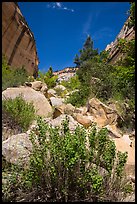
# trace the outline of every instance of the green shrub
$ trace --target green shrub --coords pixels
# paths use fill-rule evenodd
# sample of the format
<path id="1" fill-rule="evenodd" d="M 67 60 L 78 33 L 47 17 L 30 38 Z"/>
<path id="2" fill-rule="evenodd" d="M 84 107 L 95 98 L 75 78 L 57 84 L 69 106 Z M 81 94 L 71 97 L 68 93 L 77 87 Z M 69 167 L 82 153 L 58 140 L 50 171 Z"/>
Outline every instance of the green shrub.
<path id="1" fill-rule="evenodd" d="M 42 82 L 46 83 L 49 89 L 55 87 L 56 85 L 56 83 L 58 76 L 54 76 L 52 73 L 51 68 L 49 68 L 48 72 L 44 73 L 43 74 L 40 70 L 39 73 L 39 75 L 37 79 L 38 80 L 42 81 Z"/>
<path id="2" fill-rule="evenodd" d="M 22 127 L 23 131 L 27 130 L 27 129 L 31 123 L 34 119 L 35 114 L 35 110 L 33 105 L 32 103 L 28 103 L 20 96 L 13 99 L 7 99 L 2 101 L 2 108 L 4 112 L 10 116 L 13 120 L 14 121 L 19 125 Z"/>
<path id="3" fill-rule="evenodd" d="M 67 103 L 71 103 L 72 105 L 77 107 L 84 106 L 86 103 L 88 99 L 90 92 L 90 87 L 83 84 L 83 86 L 80 86 L 78 91 L 75 92 L 71 94 L 69 98 L 67 99 Z"/>
<path id="4" fill-rule="evenodd" d="M 61 88 L 56 88 L 55 90 L 57 95 L 63 98 L 64 96 L 65 98 L 65 95 L 69 92 L 65 89 L 66 90 L 62 90 Z"/>
<path id="5" fill-rule="evenodd" d="M 67 81 L 63 80 L 61 83 L 61 85 L 65 86 L 66 87 L 68 91 L 72 91 L 76 89 L 79 89 L 80 83 L 80 82 L 77 75 L 72 77 Z"/>
<path id="6" fill-rule="evenodd" d="M 68 118 L 63 122 L 61 127 L 53 128 L 44 123 L 42 119 L 38 118 L 36 131 L 37 135 L 33 131 L 30 136 L 33 146 L 33 151 L 30 158 L 29 168 L 22 171 L 20 179 L 20 188 L 26 189 L 26 193 L 34 191 L 41 199 L 41 201 L 59 201 L 63 202 L 74 201 L 91 201 L 95 202 L 100 201 L 118 201 L 119 195 L 123 189 L 122 183 L 121 181 L 127 156 L 126 153 L 118 153 L 118 157 L 116 161 L 116 151 L 114 142 L 110 140 L 107 134 L 107 130 L 103 129 L 97 132 L 95 127 L 93 127 L 88 135 L 84 128 L 78 127 L 75 129 L 74 133 L 70 133 L 68 125 Z M 89 139 L 89 150 L 87 149 L 85 144 L 87 135 Z M 105 170 L 104 174 L 100 173 L 102 168 Z"/>
<path id="7" fill-rule="evenodd" d="M 4 90 L 9 87 L 16 87 L 20 85 L 21 85 L 25 84 L 23 83 L 27 81 L 28 75 L 25 69 L 24 68 L 24 67 L 16 69 L 12 67 L 10 67 L 7 63 L 7 61 L 5 57 L 3 57 L 2 60 L 2 90 Z"/>

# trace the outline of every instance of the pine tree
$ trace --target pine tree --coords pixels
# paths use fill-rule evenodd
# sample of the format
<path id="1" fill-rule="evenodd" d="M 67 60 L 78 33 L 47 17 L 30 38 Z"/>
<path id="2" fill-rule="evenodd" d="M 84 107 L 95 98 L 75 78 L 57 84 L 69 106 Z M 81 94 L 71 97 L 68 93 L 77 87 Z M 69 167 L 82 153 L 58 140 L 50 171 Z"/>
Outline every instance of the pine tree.
<path id="1" fill-rule="evenodd" d="M 93 48 L 93 42 L 90 36 L 88 34 L 88 36 L 83 46 L 83 49 L 78 52 L 80 52 L 80 56 L 76 55 L 75 60 L 74 58 L 74 62 L 79 68 L 81 64 L 85 61 L 92 59 L 96 56 L 98 55 L 98 50 L 96 49 L 95 51 Z"/>
<path id="2" fill-rule="evenodd" d="M 51 66 L 50 67 L 48 71 L 48 72 L 50 79 L 53 75 L 53 70 Z"/>
<path id="3" fill-rule="evenodd" d="M 74 62 L 76 65 L 76 67 L 80 67 L 80 59 L 77 53 L 74 60 Z"/>

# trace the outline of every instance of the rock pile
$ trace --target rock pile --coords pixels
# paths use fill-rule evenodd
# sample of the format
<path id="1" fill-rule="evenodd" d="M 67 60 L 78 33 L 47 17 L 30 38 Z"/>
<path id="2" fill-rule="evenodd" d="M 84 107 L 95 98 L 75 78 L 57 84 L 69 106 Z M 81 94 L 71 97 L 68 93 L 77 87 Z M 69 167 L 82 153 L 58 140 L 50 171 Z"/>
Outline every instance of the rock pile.
<path id="1" fill-rule="evenodd" d="M 49 124 L 54 127 L 61 126 L 62 121 L 64 120 L 67 114 L 69 121 L 69 127 L 71 131 L 74 131 L 77 125 L 83 126 L 87 131 L 94 123 L 98 129 L 103 128 L 108 128 L 109 137 L 115 142 L 117 151 L 128 152 L 128 159 L 126 168 L 129 175 L 133 177 L 135 173 L 135 150 L 133 142 L 134 134 L 128 135 L 122 134 L 122 132 L 118 129 L 117 124 L 117 120 L 119 116 L 116 110 L 113 106 L 107 106 L 96 98 L 92 98 L 88 101 L 88 105 L 84 107 L 77 108 L 71 105 L 65 103 L 65 98 L 60 98 L 62 97 L 57 96 L 56 89 L 59 88 L 65 91 L 65 87 L 61 86 L 62 87 L 58 86 L 53 89 L 48 89 L 46 84 L 45 84 L 40 81 L 35 81 L 33 82 L 25 83 L 25 86 L 20 87 L 16 88 L 8 88 L 2 92 L 2 101 L 6 98 L 14 98 L 22 94 L 22 97 L 28 102 L 33 102 L 36 112 L 36 114 L 42 116 L 45 122 Z M 36 126 L 34 123 L 26 133 L 10 135 L 3 140 L 2 149 L 2 153 L 5 158 L 12 163 L 17 163 L 20 157 L 24 158 L 23 162 L 26 163 L 28 160 L 29 155 L 31 151 L 31 143 L 29 140 L 28 135 L 32 128 Z M 132 137 L 132 140 L 129 138 Z M 33 122 L 36 123 L 36 121 Z"/>

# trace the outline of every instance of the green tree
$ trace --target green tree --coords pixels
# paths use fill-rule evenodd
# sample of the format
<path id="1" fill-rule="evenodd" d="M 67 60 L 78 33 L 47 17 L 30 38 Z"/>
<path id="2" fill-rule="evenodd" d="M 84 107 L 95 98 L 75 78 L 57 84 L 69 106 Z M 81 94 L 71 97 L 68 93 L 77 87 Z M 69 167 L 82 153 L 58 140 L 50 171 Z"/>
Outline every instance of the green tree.
<path id="1" fill-rule="evenodd" d="M 76 67 L 80 67 L 80 59 L 77 53 L 75 56 L 74 62 L 76 65 Z"/>
<path id="2" fill-rule="evenodd" d="M 51 66 L 50 67 L 48 71 L 49 76 L 50 78 L 53 77 L 53 70 Z"/>
<path id="3" fill-rule="evenodd" d="M 89 35 L 88 36 L 83 46 L 83 49 L 78 52 L 80 52 L 80 56 L 76 55 L 75 59 L 74 60 L 74 64 L 75 62 L 78 67 L 80 67 L 83 62 L 94 58 L 94 57 L 98 55 L 98 50 L 93 49 L 93 41 Z"/>
<path id="4" fill-rule="evenodd" d="M 130 2 L 131 6 L 130 5 L 130 10 L 129 11 L 130 17 L 128 25 L 131 29 L 132 26 L 135 30 L 135 2 Z"/>

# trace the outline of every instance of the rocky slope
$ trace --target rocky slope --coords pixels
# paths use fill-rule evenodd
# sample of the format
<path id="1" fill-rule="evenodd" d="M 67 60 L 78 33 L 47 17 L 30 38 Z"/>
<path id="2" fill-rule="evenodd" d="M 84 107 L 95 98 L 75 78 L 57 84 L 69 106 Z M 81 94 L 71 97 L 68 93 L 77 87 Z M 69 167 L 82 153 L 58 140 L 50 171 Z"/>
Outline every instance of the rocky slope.
<path id="1" fill-rule="evenodd" d="M 4 54 L 7 58 L 9 66 L 10 65 L 17 68 L 22 66 L 24 65 L 27 72 L 35 77 L 38 75 L 38 64 L 39 62 L 37 54 L 36 45 L 35 41 L 34 36 L 27 23 L 19 8 L 17 3 L 15 2 L 3 2 L 2 5 L 2 54 Z"/>
<path id="2" fill-rule="evenodd" d="M 127 134 L 122 132 L 117 126 L 117 121 L 119 117 L 118 111 L 114 107 L 105 105 L 100 101 L 96 98 L 92 98 L 88 101 L 88 105 L 84 107 L 78 108 L 75 107 L 70 104 L 66 104 L 65 99 L 67 98 L 68 92 L 63 98 L 57 94 L 56 89 L 59 85 L 53 89 L 48 89 L 46 85 L 39 81 L 35 81 L 27 83 L 23 86 L 14 88 L 9 88 L 2 92 L 2 99 L 7 98 L 14 98 L 21 93 L 24 99 L 28 102 L 33 102 L 36 112 L 36 114 L 42 116 L 44 121 L 49 124 L 53 126 L 53 127 L 60 126 L 62 121 L 66 115 L 69 117 L 69 127 L 71 131 L 74 131 L 77 125 L 83 126 L 88 133 L 93 124 L 96 124 L 98 130 L 101 128 L 107 128 L 109 133 L 109 137 L 115 142 L 117 151 L 128 152 L 128 158 L 126 166 L 127 173 L 133 177 L 135 174 L 135 137 L 134 133 Z M 22 133 L 18 132 L 19 134 L 11 132 L 12 133 L 8 132 L 9 136 L 5 131 L 5 127 L 3 123 L 3 136 L 2 153 L 5 158 L 9 161 L 13 163 L 19 162 L 18 161 L 19 156 L 28 155 L 28 150 L 31 146 L 29 141 L 28 136 L 31 130 L 35 129 L 36 125 L 36 121 L 34 121 L 31 127 L 26 133 Z M 61 86 L 60 85 L 60 89 L 65 90 L 65 87 Z M 27 143 L 25 142 L 27 138 Z"/>

